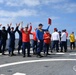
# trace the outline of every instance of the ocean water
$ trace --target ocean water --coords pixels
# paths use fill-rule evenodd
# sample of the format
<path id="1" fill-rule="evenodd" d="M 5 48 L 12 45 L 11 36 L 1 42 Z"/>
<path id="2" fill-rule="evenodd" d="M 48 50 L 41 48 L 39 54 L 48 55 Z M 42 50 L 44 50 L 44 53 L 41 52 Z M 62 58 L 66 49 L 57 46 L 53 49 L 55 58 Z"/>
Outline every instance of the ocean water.
<path id="1" fill-rule="evenodd" d="M 19 47 L 18 46 L 18 39 L 16 39 L 15 42 L 15 48 Z M 9 38 L 7 41 L 6 48 L 8 49 L 9 42 Z M 67 46 L 70 46 L 70 42 L 68 38 L 67 42 Z M 32 40 L 31 38 L 30 44 L 32 47 Z"/>
<path id="2" fill-rule="evenodd" d="M 19 47 L 18 46 L 18 39 L 16 39 L 15 42 L 15 48 Z M 8 49 L 9 43 L 9 38 L 6 43 L 6 49 Z"/>

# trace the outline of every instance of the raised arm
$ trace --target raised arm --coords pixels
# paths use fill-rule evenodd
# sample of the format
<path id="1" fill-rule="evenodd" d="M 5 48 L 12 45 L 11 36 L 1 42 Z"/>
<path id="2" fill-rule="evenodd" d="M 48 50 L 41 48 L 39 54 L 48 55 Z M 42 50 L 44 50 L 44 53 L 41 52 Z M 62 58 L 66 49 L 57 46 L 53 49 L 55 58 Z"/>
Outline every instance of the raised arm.
<path id="1" fill-rule="evenodd" d="M 17 32 L 20 25 L 20 22 L 18 25 L 16 22 L 16 27 L 14 31 L 15 34 L 16 30 Z"/>
<path id="2" fill-rule="evenodd" d="M 8 28 L 7 27 L 7 31 L 10 35 L 10 26 L 13 24 L 8 25 L 10 24 L 7 24 Z"/>
<path id="3" fill-rule="evenodd" d="M 16 25 L 16 29 L 15 27 L 14 34 L 18 29 L 19 25 Z"/>
<path id="4" fill-rule="evenodd" d="M 31 25 L 28 31 L 31 33 L 32 27 Z"/>
<path id="5" fill-rule="evenodd" d="M 20 25 L 20 23 L 18 24 L 16 23 L 17 29 L 16 30 L 20 35 L 21 33 L 22 32 L 18 29 Z"/>
<path id="6" fill-rule="evenodd" d="M 31 34 L 32 27 L 31 22 L 30 24 L 30 28 L 28 30 Z"/>
<path id="7" fill-rule="evenodd" d="M 48 29 L 43 29 L 43 31 L 48 31 L 48 30 L 50 26 L 50 25 L 46 28 Z"/>

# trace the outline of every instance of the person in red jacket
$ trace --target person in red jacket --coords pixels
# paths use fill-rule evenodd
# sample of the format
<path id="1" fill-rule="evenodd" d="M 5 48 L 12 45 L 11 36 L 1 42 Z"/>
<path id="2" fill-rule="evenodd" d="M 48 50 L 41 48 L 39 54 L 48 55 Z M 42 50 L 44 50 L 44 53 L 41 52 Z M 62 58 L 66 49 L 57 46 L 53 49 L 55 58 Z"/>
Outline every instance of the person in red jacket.
<path id="1" fill-rule="evenodd" d="M 23 57 L 25 57 L 26 55 L 26 51 L 25 50 L 27 47 L 27 57 L 31 57 L 30 54 L 30 35 L 32 28 L 31 24 L 29 30 L 28 28 L 28 24 L 25 28 L 21 28 L 22 36 L 22 49 Z"/>
<path id="2" fill-rule="evenodd" d="M 46 56 L 50 54 L 48 53 L 51 40 L 51 34 L 48 32 L 50 31 L 46 31 L 44 34 L 44 49 L 43 47 L 44 51 L 44 55 L 46 55 Z"/>
<path id="3" fill-rule="evenodd" d="M 33 54 L 36 54 L 37 52 L 37 40 L 36 33 L 37 27 L 34 32 L 31 32 L 31 33 L 33 36 L 32 46 L 33 48 Z"/>

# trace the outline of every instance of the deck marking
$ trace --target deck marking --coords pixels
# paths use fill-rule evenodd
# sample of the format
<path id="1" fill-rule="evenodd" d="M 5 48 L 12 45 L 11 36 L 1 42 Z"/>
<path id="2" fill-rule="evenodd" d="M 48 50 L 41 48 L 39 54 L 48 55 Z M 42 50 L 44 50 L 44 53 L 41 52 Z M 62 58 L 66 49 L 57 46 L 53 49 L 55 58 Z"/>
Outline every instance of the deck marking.
<path id="1" fill-rule="evenodd" d="M 9 66 L 21 64 L 30 63 L 40 62 L 44 62 L 51 61 L 51 62 L 58 61 L 76 61 L 76 59 L 43 59 L 39 60 L 33 60 L 23 61 L 10 63 L 0 65 L 0 68 Z"/>

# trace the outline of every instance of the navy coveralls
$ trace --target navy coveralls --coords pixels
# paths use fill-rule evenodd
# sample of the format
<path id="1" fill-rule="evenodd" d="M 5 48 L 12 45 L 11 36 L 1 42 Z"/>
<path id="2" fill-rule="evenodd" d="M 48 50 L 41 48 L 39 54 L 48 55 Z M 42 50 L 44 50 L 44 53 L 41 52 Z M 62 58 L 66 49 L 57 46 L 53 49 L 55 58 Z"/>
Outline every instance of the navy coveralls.
<path id="1" fill-rule="evenodd" d="M 49 27 L 49 25 L 47 29 L 42 29 L 42 31 L 41 31 L 38 29 L 36 30 L 36 34 L 37 40 L 40 40 L 40 42 L 37 42 L 37 55 L 41 55 L 40 54 L 43 49 L 43 37 L 44 31 L 48 31 Z"/>
<path id="2" fill-rule="evenodd" d="M 16 27 L 15 31 L 10 31 L 10 27 L 8 27 L 8 32 L 10 36 L 9 41 L 9 50 L 8 48 L 9 54 L 13 55 L 14 54 L 13 51 L 14 53 L 15 43 L 15 33 L 18 27 Z"/>
<path id="3" fill-rule="evenodd" d="M 17 31 L 19 35 L 18 47 L 18 54 L 20 54 L 20 50 L 22 45 L 22 32 L 19 30 L 17 30 Z"/>

